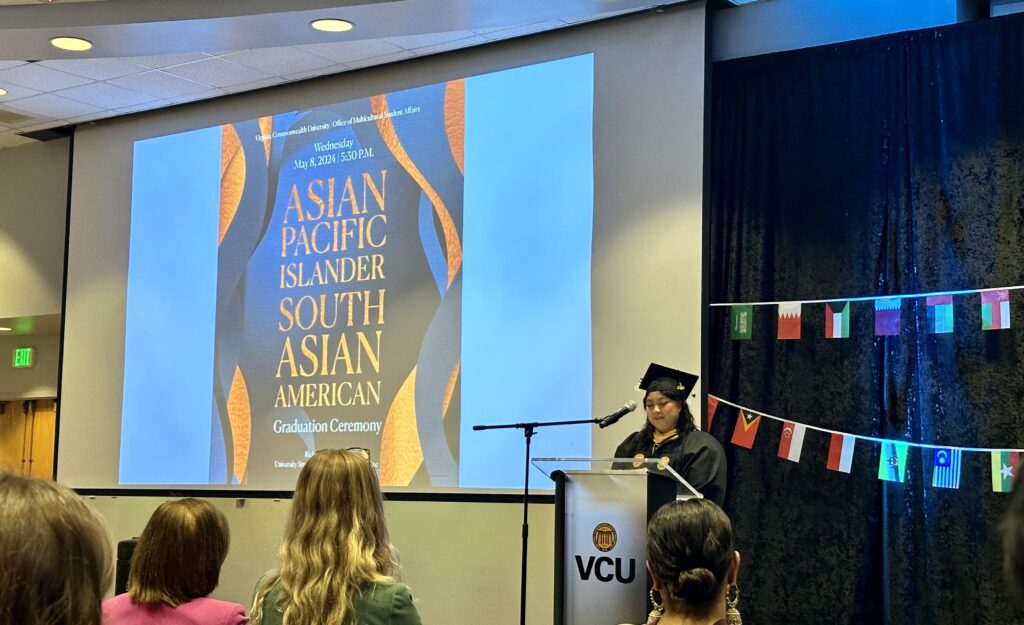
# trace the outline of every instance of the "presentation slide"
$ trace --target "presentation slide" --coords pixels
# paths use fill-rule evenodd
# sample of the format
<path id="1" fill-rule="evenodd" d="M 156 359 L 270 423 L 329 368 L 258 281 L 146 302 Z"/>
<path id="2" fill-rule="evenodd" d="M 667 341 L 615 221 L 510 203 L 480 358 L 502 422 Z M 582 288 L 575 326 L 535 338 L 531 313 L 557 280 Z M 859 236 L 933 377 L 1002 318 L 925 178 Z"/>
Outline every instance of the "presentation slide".
<path id="1" fill-rule="evenodd" d="M 593 418 L 591 301 L 594 198 L 594 55 L 584 54 L 481 75 L 137 141 L 133 150 L 124 342 L 124 369 L 117 484 L 124 486 L 208 486 L 260 490 L 291 489 L 304 462 L 320 448 L 366 448 L 385 487 L 414 489 L 522 488 L 523 439 L 520 431 L 472 431 L 477 424 Z M 532 455 L 591 456 L 591 425 L 545 429 Z M 536 487 L 550 486 L 539 473 Z"/>

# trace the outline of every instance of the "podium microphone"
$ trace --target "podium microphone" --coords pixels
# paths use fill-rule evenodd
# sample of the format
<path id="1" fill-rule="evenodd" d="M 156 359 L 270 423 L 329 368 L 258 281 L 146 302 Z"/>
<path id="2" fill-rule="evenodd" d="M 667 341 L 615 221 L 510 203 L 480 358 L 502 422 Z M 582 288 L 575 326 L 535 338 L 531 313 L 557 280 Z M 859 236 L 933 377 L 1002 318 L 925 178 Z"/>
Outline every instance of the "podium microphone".
<path id="1" fill-rule="evenodd" d="M 604 428 L 614 424 L 618 421 L 625 415 L 635 410 L 637 406 L 636 402 L 632 400 L 629 400 L 617 411 L 601 419 L 598 424 L 600 428 Z"/>

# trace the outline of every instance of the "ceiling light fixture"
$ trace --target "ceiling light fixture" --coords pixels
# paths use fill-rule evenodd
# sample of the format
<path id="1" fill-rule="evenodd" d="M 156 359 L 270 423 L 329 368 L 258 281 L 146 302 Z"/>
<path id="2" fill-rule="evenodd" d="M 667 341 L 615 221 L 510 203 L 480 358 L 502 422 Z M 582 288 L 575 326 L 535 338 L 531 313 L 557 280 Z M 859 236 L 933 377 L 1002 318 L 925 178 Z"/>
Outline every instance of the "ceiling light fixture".
<path id="1" fill-rule="evenodd" d="M 0 327 L 0 332 L 8 332 L 12 331 L 12 328 L 8 327 Z"/>
<path id="2" fill-rule="evenodd" d="M 325 32 L 344 32 L 350 30 L 354 27 L 353 23 L 339 19 L 318 19 L 310 22 L 310 25 L 313 29 Z"/>
<path id="3" fill-rule="evenodd" d="M 0 97 L 7 95 L 7 93 L 8 93 L 6 89 L 0 88 Z"/>
<path id="4" fill-rule="evenodd" d="M 94 46 L 91 42 L 85 39 L 74 37 L 60 36 L 62 37 L 55 37 L 50 39 L 50 43 L 55 47 L 63 50 L 72 51 L 85 51 L 90 49 Z"/>

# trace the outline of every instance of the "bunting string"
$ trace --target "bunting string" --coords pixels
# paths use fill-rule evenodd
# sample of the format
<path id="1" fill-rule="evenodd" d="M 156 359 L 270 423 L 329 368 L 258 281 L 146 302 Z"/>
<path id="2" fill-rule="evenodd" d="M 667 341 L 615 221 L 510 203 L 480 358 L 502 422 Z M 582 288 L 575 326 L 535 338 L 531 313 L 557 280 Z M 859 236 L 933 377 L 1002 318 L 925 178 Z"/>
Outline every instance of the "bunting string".
<path id="1" fill-rule="evenodd" d="M 862 440 L 878 443 L 896 443 L 905 444 L 909 447 L 932 449 L 957 449 L 967 452 L 987 453 L 998 452 L 1024 452 L 1024 448 L 1011 448 L 963 447 L 947 445 L 941 445 L 925 443 L 918 443 L 896 439 L 888 439 L 858 434 L 854 434 L 820 427 L 776 416 L 730 401 L 709 393 L 708 397 L 713 397 L 719 404 L 731 406 L 741 411 L 758 415 L 765 418 L 783 423 L 789 422 L 800 425 L 807 429 L 829 434 L 837 434 Z"/>
<path id="2" fill-rule="evenodd" d="M 928 292 L 909 294 L 890 294 L 871 296 L 845 297 L 836 297 L 824 299 L 790 300 L 751 302 L 720 302 L 710 303 L 709 307 L 756 306 L 768 306 L 784 304 L 824 304 L 838 302 L 863 302 L 879 300 L 906 299 L 915 299 L 940 296 L 952 296 L 976 294 L 985 292 L 1002 290 L 1006 291 L 1019 290 L 1024 290 L 1024 284 L 1015 286 L 992 287 L 973 289 Z"/>

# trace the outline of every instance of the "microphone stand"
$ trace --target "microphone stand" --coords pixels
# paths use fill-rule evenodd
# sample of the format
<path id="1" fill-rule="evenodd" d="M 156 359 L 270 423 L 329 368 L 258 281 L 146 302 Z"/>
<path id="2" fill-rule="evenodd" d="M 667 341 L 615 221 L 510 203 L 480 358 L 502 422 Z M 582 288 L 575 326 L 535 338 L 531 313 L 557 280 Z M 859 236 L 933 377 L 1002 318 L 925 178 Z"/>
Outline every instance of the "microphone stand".
<path id="1" fill-rule="evenodd" d="M 521 568 L 520 611 L 520 625 L 526 625 L 526 601 L 528 538 L 529 527 L 528 520 L 530 459 L 531 440 L 537 428 L 541 427 L 586 424 L 600 424 L 607 418 L 596 418 L 594 419 L 548 422 L 535 422 L 489 425 L 476 425 L 471 428 L 475 431 L 498 429 L 522 429 L 525 440 L 525 474 L 524 481 L 523 504 L 522 543 Z"/>

